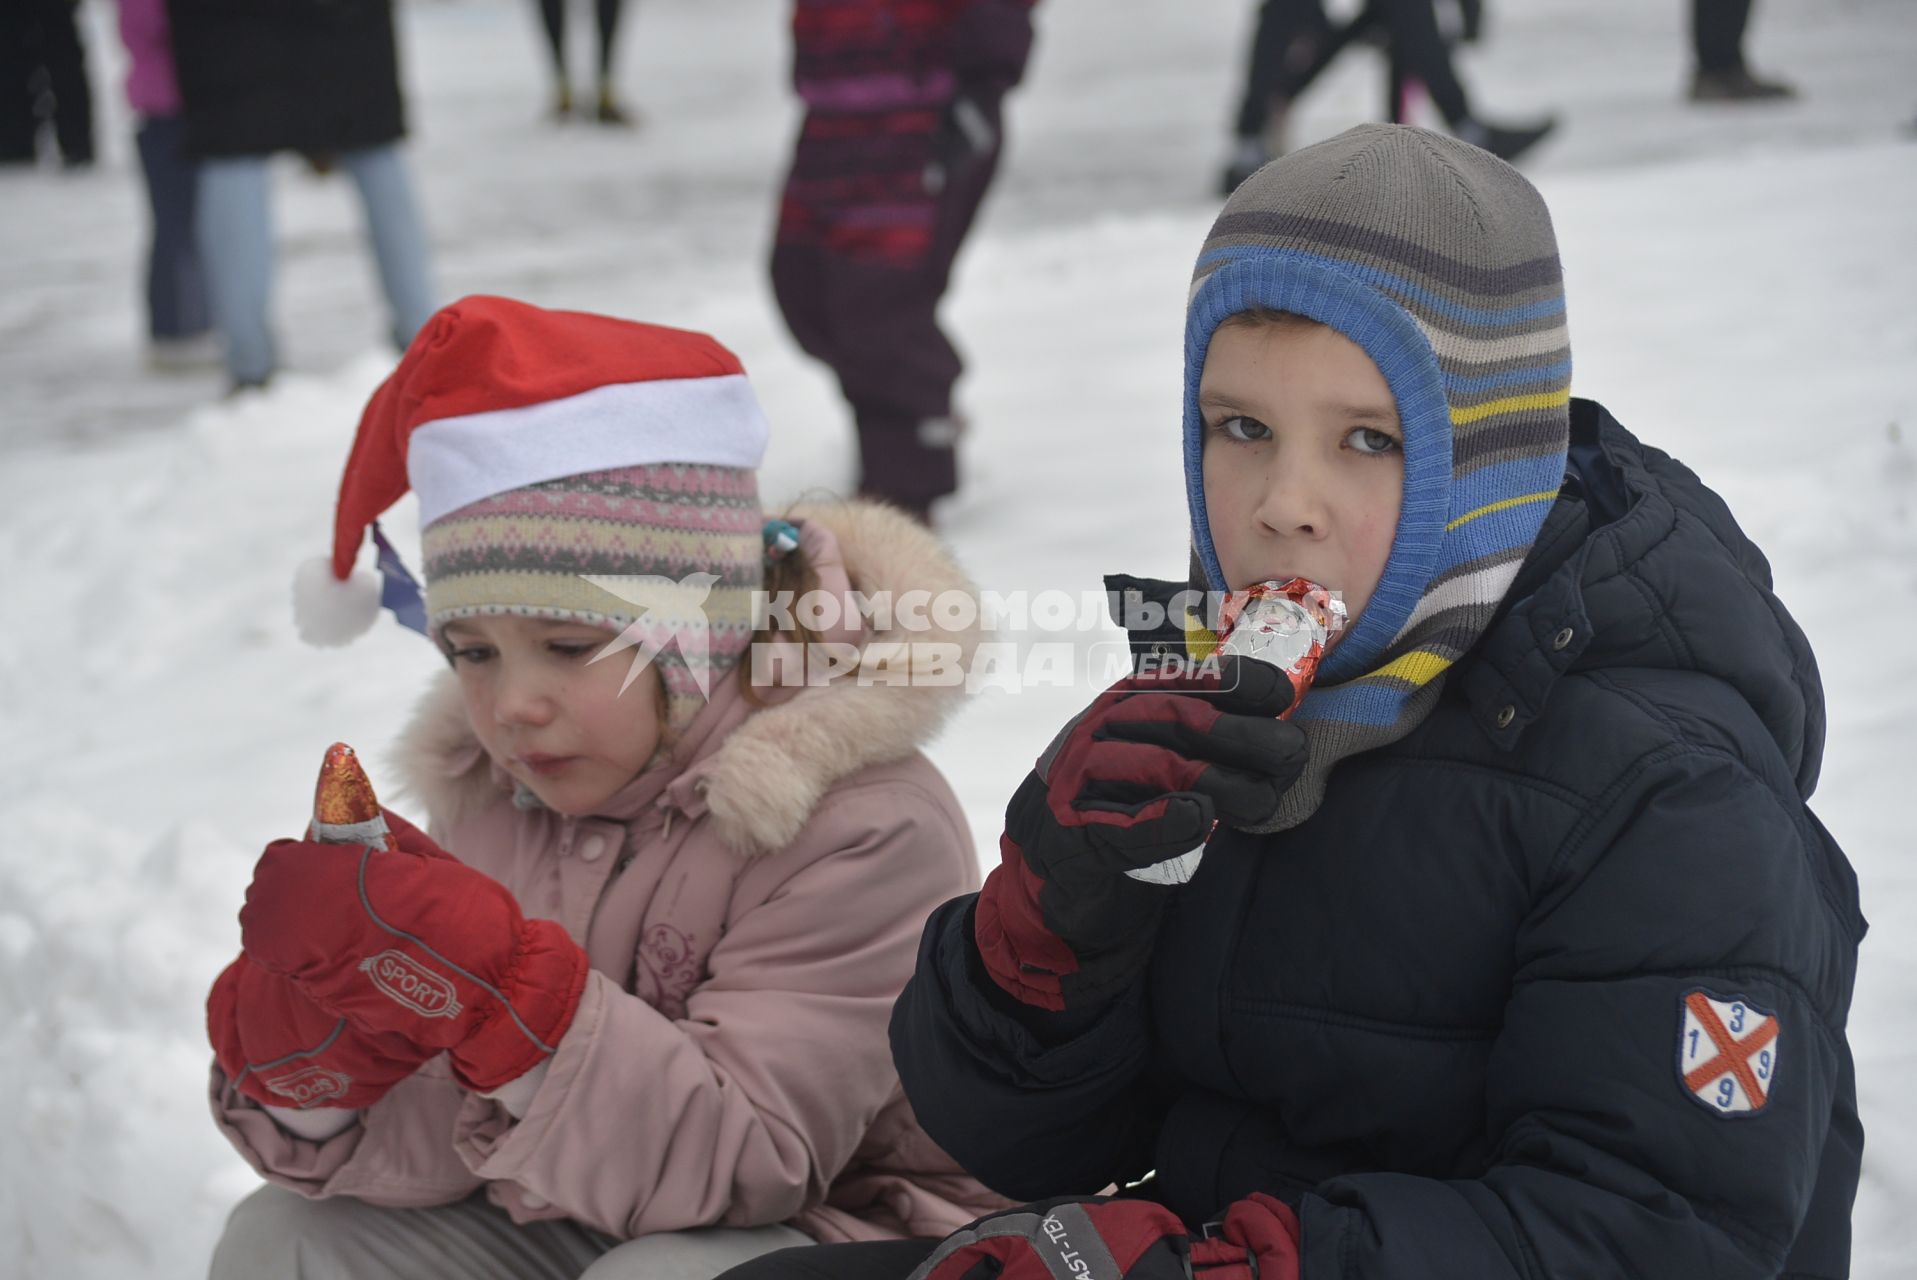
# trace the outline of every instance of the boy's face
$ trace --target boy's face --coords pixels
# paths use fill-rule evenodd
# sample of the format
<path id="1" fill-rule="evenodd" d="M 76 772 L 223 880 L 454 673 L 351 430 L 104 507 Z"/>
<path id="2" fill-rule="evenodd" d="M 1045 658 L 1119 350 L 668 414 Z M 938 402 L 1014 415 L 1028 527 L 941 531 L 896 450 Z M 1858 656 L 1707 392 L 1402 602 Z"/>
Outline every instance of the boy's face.
<path id="1" fill-rule="evenodd" d="M 1402 428 L 1387 381 L 1361 348 L 1329 327 L 1301 320 L 1282 323 L 1223 324 L 1214 332 L 1201 376 L 1198 402 L 1204 425 L 1203 479 L 1210 531 L 1227 586 L 1236 591 L 1268 579 L 1306 578 L 1343 595 L 1349 626 L 1355 625 L 1385 569 L 1399 519 L 1403 484 Z"/>
<path id="2" fill-rule="evenodd" d="M 582 623 L 504 616 L 486 616 L 449 622 L 441 631 L 442 644 L 452 658 L 471 725 L 490 757 L 555 812 L 577 816 L 595 812 L 648 765 L 661 739 L 663 694 L 657 669 L 649 666 L 623 695 L 619 690 L 629 668 L 629 655 L 595 663 L 588 661 L 612 639 L 607 631 Z"/>

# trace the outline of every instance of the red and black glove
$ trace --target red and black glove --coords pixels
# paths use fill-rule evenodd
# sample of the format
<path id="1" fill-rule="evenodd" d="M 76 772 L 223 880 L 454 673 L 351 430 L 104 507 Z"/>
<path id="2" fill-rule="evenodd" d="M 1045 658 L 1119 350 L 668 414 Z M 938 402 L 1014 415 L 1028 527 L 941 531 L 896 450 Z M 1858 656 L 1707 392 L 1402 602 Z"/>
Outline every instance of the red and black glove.
<path id="1" fill-rule="evenodd" d="M 1267 822 L 1303 768 L 1307 748 L 1302 730 L 1278 717 L 1290 708 L 1294 690 L 1283 672 L 1269 664 L 1228 655 L 1214 676 L 1133 677 L 1117 682 L 1060 733 L 1009 803 L 999 865 L 988 877 L 976 903 L 975 936 L 985 967 L 997 985 L 1024 1003 L 1052 1011 L 1089 1006 L 1130 982 L 1146 965 L 1168 889 L 1192 878 L 1215 821 L 1242 828 Z"/>
<path id="2" fill-rule="evenodd" d="M 1281 1202 L 1261 1193 L 1231 1204 L 1222 1220 L 1194 1233 L 1170 1209 L 1146 1200 L 1053 1201 L 1018 1207 L 980 1219 L 948 1237 L 912 1275 L 910 1280 L 1057 1280 L 1193 1280 L 1297 1280 L 1300 1272 L 1299 1227 L 1295 1213 Z"/>
<path id="3" fill-rule="evenodd" d="M 516 1078 L 552 1054 L 576 1012 L 590 964 L 585 953 L 556 921 L 526 919 L 508 889 L 444 851 L 427 836 L 388 811 L 387 820 L 400 846 L 396 850 L 287 840 L 270 844 L 256 867 L 240 917 L 244 951 L 264 969 L 285 975 L 316 1004 L 368 1033 L 398 1035 L 424 1050 L 448 1051 L 455 1076 L 471 1090 L 492 1090 Z"/>
<path id="4" fill-rule="evenodd" d="M 286 978 L 263 970 L 242 952 L 215 980 L 207 1001 L 208 1034 L 221 1068 L 237 1091 L 261 1103 L 280 1107 L 360 1109 L 371 1105 L 435 1054 L 398 1035 L 364 1033 L 339 1015 L 317 1007 Z"/>

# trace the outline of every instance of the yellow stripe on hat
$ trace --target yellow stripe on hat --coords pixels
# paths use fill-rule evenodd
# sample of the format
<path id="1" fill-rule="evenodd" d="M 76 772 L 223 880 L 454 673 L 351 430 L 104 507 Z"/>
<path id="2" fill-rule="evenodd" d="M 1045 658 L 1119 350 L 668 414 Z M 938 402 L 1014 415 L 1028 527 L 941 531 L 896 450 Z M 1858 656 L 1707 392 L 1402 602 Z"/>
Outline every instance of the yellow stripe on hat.
<path id="1" fill-rule="evenodd" d="M 1453 426 L 1462 426 L 1503 413 L 1557 408 L 1569 403 L 1570 392 L 1568 387 L 1559 391 L 1514 396 L 1464 408 L 1451 408 L 1450 414 Z"/>
<path id="2" fill-rule="evenodd" d="M 1221 643 L 1221 635 L 1205 625 L 1199 612 L 1188 604 L 1181 620 L 1181 628 L 1184 634 L 1184 647 L 1188 658 L 1201 662 L 1213 656 Z"/>
<path id="3" fill-rule="evenodd" d="M 1422 649 L 1414 649 L 1382 667 L 1368 674 L 1367 678 L 1391 678 L 1404 681 L 1414 686 L 1423 686 L 1447 669 L 1456 660 Z"/>
<path id="4" fill-rule="evenodd" d="M 1552 489 L 1500 500 L 1480 507 L 1450 521 L 1444 529 L 1448 533 L 1477 518 L 1514 507 L 1544 501 L 1554 501 L 1559 495 L 1559 489 Z"/>

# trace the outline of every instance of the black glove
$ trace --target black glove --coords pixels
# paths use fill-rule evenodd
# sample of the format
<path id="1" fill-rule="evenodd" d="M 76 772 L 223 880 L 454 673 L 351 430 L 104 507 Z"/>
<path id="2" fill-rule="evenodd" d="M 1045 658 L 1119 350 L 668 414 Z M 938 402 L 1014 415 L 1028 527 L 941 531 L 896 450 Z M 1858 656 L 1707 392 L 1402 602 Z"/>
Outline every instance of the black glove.
<path id="1" fill-rule="evenodd" d="M 1191 879 L 1215 823 L 1247 828 L 1269 821 L 1306 761 L 1303 731 L 1278 717 L 1290 709 L 1294 690 L 1284 673 L 1264 662 L 1227 655 L 1213 676 L 1131 677 L 1112 686 L 1060 733 L 1009 803 L 1001 859 L 978 896 L 974 936 L 993 982 L 1024 1003 L 1051 1010 L 1086 1006 L 1130 982 L 1145 966 L 1168 890 Z"/>
<path id="2" fill-rule="evenodd" d="M 937 195 L 994 152 L 1000 141 L 1000 104 L 997 96 L 985 96 L 961 89 L 949 104 L 931 140 L 931 153 L 923 177 L 925 191 Z"/>

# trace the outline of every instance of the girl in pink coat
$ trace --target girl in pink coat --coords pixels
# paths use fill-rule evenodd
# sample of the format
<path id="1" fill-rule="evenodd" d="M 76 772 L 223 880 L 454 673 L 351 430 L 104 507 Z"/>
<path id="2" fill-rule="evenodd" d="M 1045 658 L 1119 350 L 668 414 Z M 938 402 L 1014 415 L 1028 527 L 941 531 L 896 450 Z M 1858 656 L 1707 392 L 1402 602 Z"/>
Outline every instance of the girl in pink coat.
<path id="1" fill-rule="evenodd" d="M 963 686 L 923 672 L 959 670 L 976 636 L 935 626 L 969 611 L 841 608 L 916 591 L 969 599 L 970 586 L 926 530 L 891 509 L 865 504 L 808 507 L 767 522 L 755 486 L 767 429 L 736 358 L 705 335 L 473 297 L 436 314 L 366 408 L 341 489 L 333 555 L 300 585 L 307 638 L 339 643 L 386 605 L 438 643 L 449 664 L 400 741 L 398 773 L 432 836 L 393 815 L 354 844 L 279 840 L 260 859 L 241 916 L 244 949 L 209 997 L 215 1121 L 269 1184 L 236 1208 L 213 1258 L 213 1277 L 707 1277 L 769 1249 L 815 1241 L 941 1236 L 999 1203 L 926 1139 L 901 1097 L 885 1027 L 930 910 L 978 885 L 974 850 L 954 795 L 918 748 L 955 708 Z M 410 487 L 419 497 L 425 567 L 423 600 L 373 522 Z M 352 565 L 371 525 L 387 581 L 363 584 Z"/>

